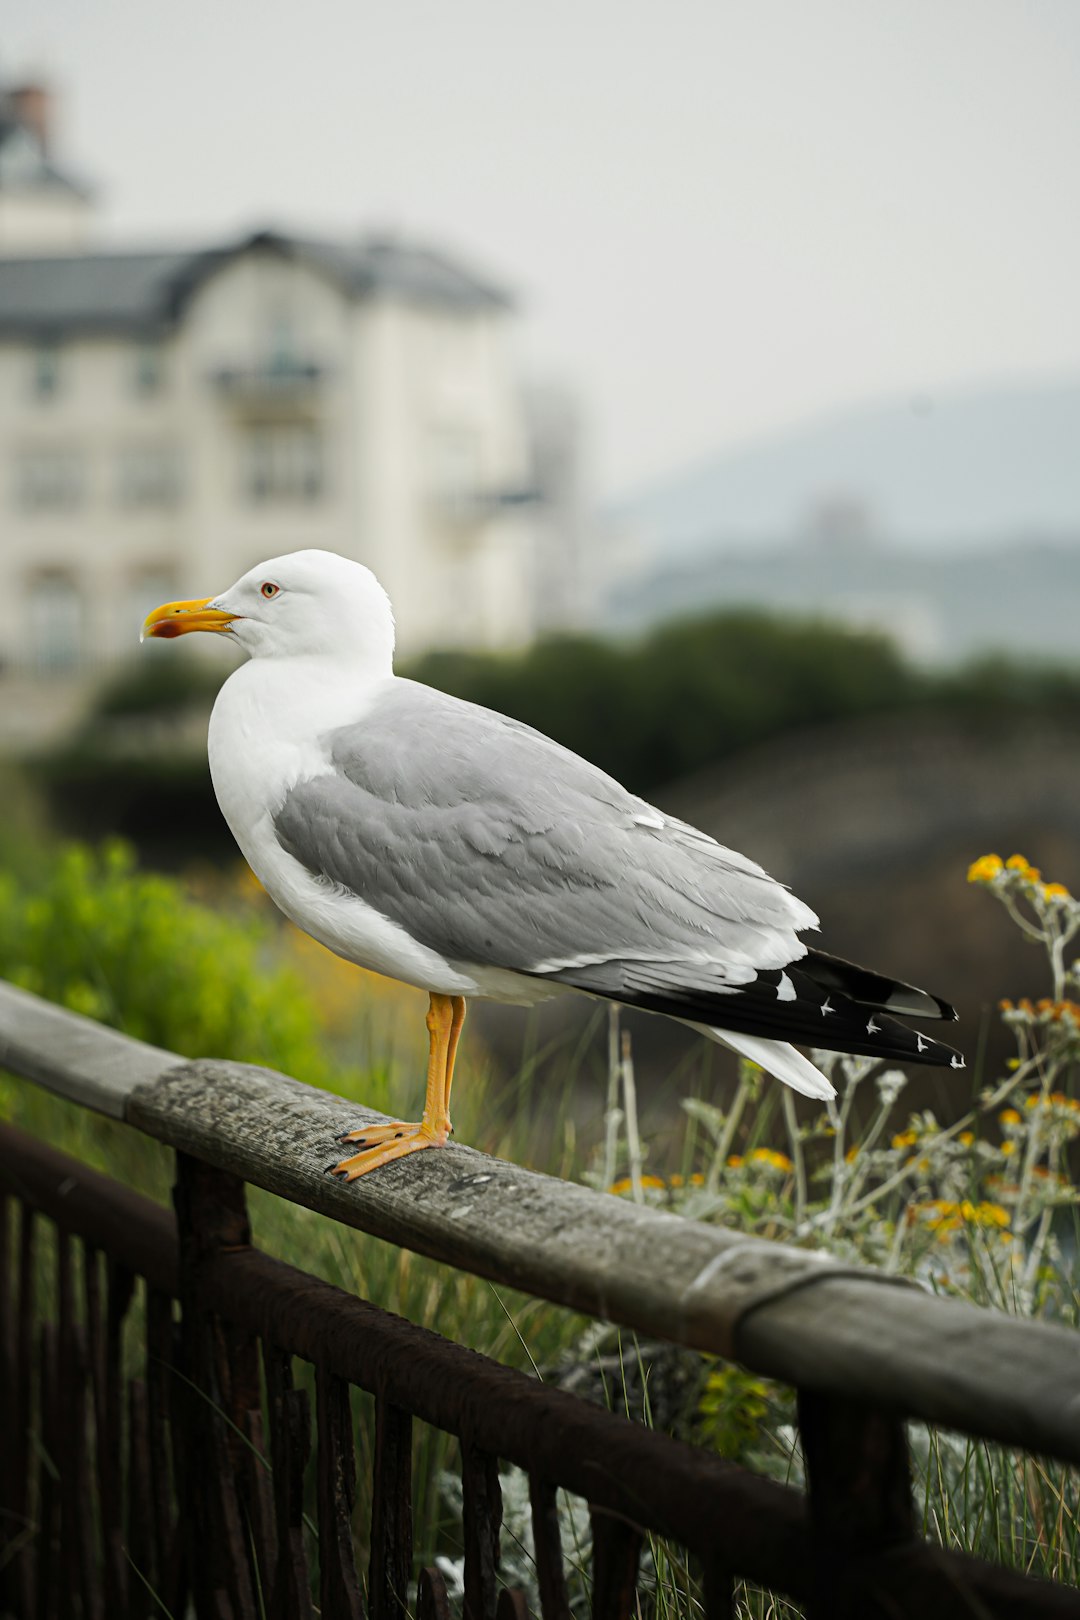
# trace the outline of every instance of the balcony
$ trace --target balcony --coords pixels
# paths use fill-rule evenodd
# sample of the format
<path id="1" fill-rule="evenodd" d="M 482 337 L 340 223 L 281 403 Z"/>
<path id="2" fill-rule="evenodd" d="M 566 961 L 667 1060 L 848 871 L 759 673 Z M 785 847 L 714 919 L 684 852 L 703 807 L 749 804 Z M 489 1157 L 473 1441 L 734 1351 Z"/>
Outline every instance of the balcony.
<path id="1" fill-rule="evenodd" d="M 317 397 L 330 373 L 328 368 L 313 360 L 277 359 L 263 364 L 215 369 L 210 375 L 211 384 L 221 397 L 239 405 L 262 405 L 281 402 L 293 405 Z"/>

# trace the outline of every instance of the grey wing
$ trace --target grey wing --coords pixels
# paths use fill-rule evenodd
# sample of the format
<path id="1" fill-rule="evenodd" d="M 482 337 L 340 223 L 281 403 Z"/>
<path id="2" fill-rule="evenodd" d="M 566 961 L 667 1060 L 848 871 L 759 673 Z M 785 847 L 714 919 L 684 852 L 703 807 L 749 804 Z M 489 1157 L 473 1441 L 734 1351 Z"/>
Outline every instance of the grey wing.
<path id="1" fill-rule="evenodd" d="M 713 993 L 753 980 L 758 969 L 782 967 L 805 953 L 796 931 L 817 925 L 813 914 L 752 862 L 651 807 L 584 760 L 524 725 L 410 682 L 397 680 L 362 722 L 329 734 L 327 772 L 294 785 L 274 818 L 278 840 L 310 872 L 357 895 L 445 959 L 555 977 L 593 975 L 598 990 L 613 990 L 629 976 L 648 985 L 694 986 Z"/>

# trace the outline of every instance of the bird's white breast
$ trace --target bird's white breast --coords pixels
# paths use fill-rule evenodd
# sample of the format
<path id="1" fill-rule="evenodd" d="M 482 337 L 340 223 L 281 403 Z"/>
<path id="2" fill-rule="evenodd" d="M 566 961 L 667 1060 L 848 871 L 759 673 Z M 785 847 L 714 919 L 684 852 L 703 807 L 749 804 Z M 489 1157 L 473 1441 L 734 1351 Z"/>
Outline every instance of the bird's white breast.
<path id="1" fill-rule="evenodd" d="M 348 679 L 348 671 L 308 665 L 310 661 L 257 659 L 242 666 L 227 680 L 213 708 L 207 744 L 211 776 L 219 806 L 246 860 L 276 904 L 298 926 L 347 960 L 430 991 L 460 995 L 481 994 L 511 1000 L 542 999 L 543 989 L 517 975 L 449 963 L 357 896 L 317 877 L 281 847 L 274 829 L 274 816 L 295 783 L 332 771 L 327 736 L 337 727 L 360 723 L 378 696 L 381 685 Z"/>

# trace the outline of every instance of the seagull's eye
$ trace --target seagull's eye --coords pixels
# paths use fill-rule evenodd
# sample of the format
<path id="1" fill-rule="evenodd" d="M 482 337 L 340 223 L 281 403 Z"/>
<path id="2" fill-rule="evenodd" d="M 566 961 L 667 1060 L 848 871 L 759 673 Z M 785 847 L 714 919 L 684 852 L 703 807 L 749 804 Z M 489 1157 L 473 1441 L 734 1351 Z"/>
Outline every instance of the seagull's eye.
<path id="1" fill-rule="evenodd" d="M 280 594 L 280 586 L 272 582 L 267 581 L 260 586 L 261 593 L 265 598 L 270 599 Z"/>

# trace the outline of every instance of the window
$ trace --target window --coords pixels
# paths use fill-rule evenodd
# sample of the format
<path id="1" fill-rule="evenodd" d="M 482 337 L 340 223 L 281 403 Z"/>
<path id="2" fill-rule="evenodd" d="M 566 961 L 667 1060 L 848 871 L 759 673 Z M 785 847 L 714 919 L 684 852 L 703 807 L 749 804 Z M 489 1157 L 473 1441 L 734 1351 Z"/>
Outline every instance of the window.
<path id="1" fill-rule="evenodd" d="M 430 442 L 429 486 L 433 499 L 445 515 L 457 521 L 476 516 L 481 497 L 480 445 L 477 433 L 470 426 L 442 424 L 433 431 Z"/>
<path id="2" fill-rule="evenodd" d="M 138 344 L 134 352 L 132 374 L 134 390 L 141 397 L 150 397 L 161 392 L 164 380 L 164 357 L 160 344 L 149 342 Z"/>
<path id="3" fill-rule="evenodd" d="M 149 443 L 129 446 L 120 451 L 117 472 L 117 499 L 122 506 L 129 508 L 165 508 L 175 506 L 181 498 L 181 474 L 179 453 L 172 446 Z"/>
<path id="4" fill-rule="evenodd" d="M 57 673 L 78 668 L 82 655 L 82 605 L 78 589 L 73 579 L 65 574 L 43 574 L 30 582 L 28 612 L 31 660 L 40 671 Z"/>
<path id="5" fill-rule="evenodd" d="M 296 367 L 296 347 L 293 321 L 289 311 L 282 309 L 274 312 L 267 323 L 265 351 L 267 368 L 271 374 L 290 374 Z"/>
<path id="6" fill-rule="evenodd" d="M 39 345 L 34 354 L 31 375 L 31 392 L 35 398 L 42 401 L 52 399 L 59 392 L 60 378 L 60 359 L 58 347 L 50 342 Z"/>
<path id="7" fill-rule="evenodd" d="M 324 492 L 324 461 L 322 436 L 319 430 L 306 424 L 286 423 L 268 423 L 254 426 L 247 430 L 243 446 L 242 480 L 244 492 L 252 502 L 259 504 L 275 501 L 292 501 L 307 502 L 318 500 Z"/>
<path id="8" fill-rule="evenodd" d="M 48 447 L 24 452 L 17 463 L 17 496 L 19 504 L 27 511 L 62 511 L 75 509 L 83 497 L 83 460 L 77 452 L 64 448 Z"/>

